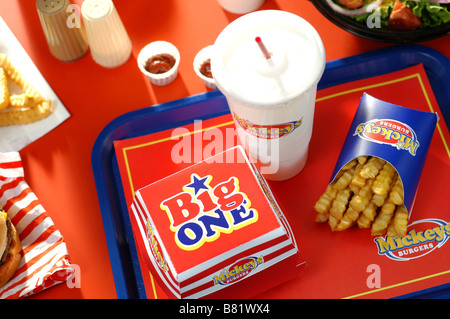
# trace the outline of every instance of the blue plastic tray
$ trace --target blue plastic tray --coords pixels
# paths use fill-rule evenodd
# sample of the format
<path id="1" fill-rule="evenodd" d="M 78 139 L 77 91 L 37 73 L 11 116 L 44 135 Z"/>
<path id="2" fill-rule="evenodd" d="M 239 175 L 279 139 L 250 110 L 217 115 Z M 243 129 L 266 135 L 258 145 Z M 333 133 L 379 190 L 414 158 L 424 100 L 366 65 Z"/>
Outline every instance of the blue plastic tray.
<path id="1" fill-rule="evenodd" d="M 127 113 L 110 122 L 102 131 L 97 138 L 93 148 L 91 161 L 113 273 L 118 298 L 146 298 L 146 294 L 130 223 L 115 153 L 113 141 L 140 136 L 192 123 L 196 119 L 204 120 L 229 113 L 228 106 L 224 97 L 219 91 L 213 91 Z M 344 83 L 400 70 L 418 64 L 423 64 L 437 100 L 448 127 L 450 127 L 450 60 L 435 50 L 419 45 L 398 45 L 338 60 L 328 62 L 317 89 L 322 89 Z M 450 298 L 450 283 L 402 296 L 406 298 Z"/>

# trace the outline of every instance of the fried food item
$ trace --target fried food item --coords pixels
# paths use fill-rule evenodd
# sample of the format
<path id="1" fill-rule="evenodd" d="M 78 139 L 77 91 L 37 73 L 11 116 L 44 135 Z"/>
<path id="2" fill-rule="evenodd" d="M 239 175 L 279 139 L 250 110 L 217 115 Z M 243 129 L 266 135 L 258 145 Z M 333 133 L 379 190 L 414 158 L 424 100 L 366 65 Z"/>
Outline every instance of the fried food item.
<path id="1" fill-rule="evenodd" d="M 349 228 L 358 220 L 360 213 L 352 208 L 353 207 L 349 207 L 342 218 L 337 225 L 334 230 L 339 231 L 341 231 Z"/>
<path id="2" fill-rule="evenodd" d="M 388 201 L 386 201 L 381 208 L 380 212 L 376 217 L 372 225 L 371 230 L 371 235 L 376 236 L 384 234 L 387 230 L 389 224 L 394 213 L 396 206 L 392 202 Z"/>
<path id="3" fill-rule="evenodd" d="M 362 177 L 360 174 L 362 167 L 363 169 L 364 163 L 358 162 L 355 169 L 355 173 L 352 178 L 350 185 L 350 189 L 355 193 L 358 193 L 360 188 L 364 186 L 366 182 L 366 178 Z"/>
<path id="4" fill-rule="evenodd" d="M 371 201 L 364 209 L 357 222 L 359 228 L 370 228 L 371 225 L 377 213 L 377 206 Z"/>
<path id="5" fill-rule="evenodd" d="M 339 223 L 339 220 L 330 214 L 329 213 L 328 219 L 328 223 L 332 231 L 334 231 Z"/>
<path id="6" fill-rule="evenodd" d="M 9 100 L 10 100 L 9 108 L 21 109 L 26 108 L 31 108 L 37 105 L 37 104 L 34 98 L 25 93 L 23 94 L 10 96 Z"/>
<path id="7" fill-rule="evenodd" d="M 327 213 L 320 214 L 320 213 L 316 215 L 315 221 L 318 223 L 323 223 L 327 222 L 329 218 L 329 214 Z"/>
<path id="8" fill-rule="evenodd" d="M 382 169 L 377 176 L 374 183 L 372 188 L 374 193 L 377 194 L 381 195 L 385 195 L 389 192 L 390 186 L 396 173 L 396 171 L 394 167 L 390 164 L 389 163 L 385 163 Z"/>
<path id="9" fill-rule="evenodd" d="M 5 112 L 0 113 L 0 126 L 16 125 L 20 125 L 32 123 L 43 119 L 47 117 L 51 112 L 51 103 L 48 101 L 44 101 L 35 106 L 35 107 L 23 110 L 9 110 Z"/>
<path id="10" fill-rule="evenodd" d="M 315 209 L 318 213 L 323 214 L 327 214 L 330 208 L 333 201 L 336 197 L 337 193 L 338 190 L 335 188 L 333 183 L 328 186 L 327 187 L 326 191 L 324 192 L 316 203 L 315 205 Z"/>
<path id="11" fill-rule="evenodd" d="M 370 228 L 372 236 L 378 236 L 386 233 L 390 236 L 406 236 L 408 213 L 403 202 L 403 189 L 400 177 L 394 167 L 388 162 L 373 156 L 361 156 L 347 163 L 339 173 L 333 182 L 328 185 L 326 190 L 320 197 L 314 207 L 317 213 L 316 222 L 322 223 L 327 222 L 333 231 L 341 231 L 356 225 L 360 228 Z"/>
<path id="12" fill-rule="evenodd" d="M 0 54 L 0 65 L 4 70 L 7 76 L 19 86 L 24 92 L 26 94 L 34 99 L 38 103 L 43 101 L 44 99 L 40 93 L 29 83 L 15 67 L 11 62 L 7 55 L 3 54 Z"/>
<path id="13" fill-rule="evenodd" d="M 373 193 L 372 188 L 373 182 L 374 184 L 374 179 L 367 179 L 366 183 L 352 199 L 350 202 L 350 207 L 351 207 L 356 211 L 361 213 L 368 204 L 371 199 Z"/>
<path id="14" fill-rule="evenodd" d="M 354 174 L 355 170 L 354 168 L 350 168 L 349 170 L 345 170 L 341 176 L 340 176 L 336 182 L 334 187 L 338 190 L 342 190 L 346 188 L 350 183 Z"/>
<path id="15" fill-rule="evenodd" d="M 41 120 L 50 115 L 52 111 L 52 105 L 51 101 L 44 98 L 22 75 L 11 62 L 6 54 L 0 54 L 0 126 L 17 125 L 27 124 Z M 9 78 L 21 88 L 24 93 L 10 96 L 8 91 L 7 80 Z"/>
<path id="16" fill-rule="evenodd" d="M 4 109 L 8 106 L 9 102 L 9 91 L 8 87 L 6 74 L 3 68 L 0 67 L 0 111 Z"/>
<path id="17" fill-rule="evenodd" d="M 409 216 L 405 206 L 401 205 L 397 207 L 393 221 L 393 225 L 395 233 L 399 236 L 401 237 L 405 236 L 407 232 L 407 228 L 408 218 Z"/>
<path id="18" fill-rule="evenodd" d="M 366 162 L 360 172 L 361 177 L 366 178 L 373 178 L 378 174 L 380 170 L 383 166 L 385 162 L 385 161 L 377 157 L 373 156 Z"/>
<path id="19" fill-rule="evenodd" d="M 381 195 L 377 194 L 373 194 L 372 201 L 377 207 L 381 207 L 384 203 L 388 195 L 389 194 Z"/>
<path id="20" fill-rule="evenodd" d="M 346 211 L 348 202 L 351 195 L 351 192 L 349 188 L 346 188 L 346 189 L 338 191 L 336 198 L 335 198 L 329 211 L 330 215 L 334 217 L 338 220 L 341 220 L 345 211 Z"/>
<path id="21" fill-rule="evenodd" d="M 397 205 L 402 205 L 403 203 L 403 195 L 404 197 L 403 187 L 401 179 L 397 176 L 394 182 L 394 184 L 390 193 L 389 196 L 390 201 L 391 201 Z"/>
<path id="22" fill-rule="evenodd" d="M 355 167 L 357 163 L 357 159 L 353 159 L 343 166 L 341 170 L 348 170 L 354 167 L 354 165 Z"/>
<path id="23" fill-rule="evenodd" d="M 366 160 L 367 162 L 368 156 L 358 156 L 357 159 L 358 163 L 361 164 L 365 164 Z"/>

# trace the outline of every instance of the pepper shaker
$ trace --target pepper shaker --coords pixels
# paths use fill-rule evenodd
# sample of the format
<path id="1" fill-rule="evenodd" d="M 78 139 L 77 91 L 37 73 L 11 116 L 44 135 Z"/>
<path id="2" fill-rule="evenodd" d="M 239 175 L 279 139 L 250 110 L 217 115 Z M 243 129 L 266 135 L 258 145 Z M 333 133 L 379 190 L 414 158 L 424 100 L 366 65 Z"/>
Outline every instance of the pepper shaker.
<path id="1" fill-rule="evenodd" d="M 52 55 L 61 61 L 68 62 L 76 60 L 85 55 L 89 46 L 85 30 L 81 23 L 81 19 L 77 14 L 76 6 L 72 5 L 69 0 L 37 0 L 36 5 L 42 28 Z"/>

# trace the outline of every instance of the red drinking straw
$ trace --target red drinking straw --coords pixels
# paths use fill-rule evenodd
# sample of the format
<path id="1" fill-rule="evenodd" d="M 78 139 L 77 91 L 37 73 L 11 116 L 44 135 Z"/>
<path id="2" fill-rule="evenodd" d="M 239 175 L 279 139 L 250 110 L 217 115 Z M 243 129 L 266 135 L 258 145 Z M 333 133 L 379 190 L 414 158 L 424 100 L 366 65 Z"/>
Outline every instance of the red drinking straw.
<path id="1" fill-rule="evenodd" d="M 267 60 L 271 59 L 271 55 L 267 49 L 259 36 L 258 35 L 255 39 L 264 56 Z"/>

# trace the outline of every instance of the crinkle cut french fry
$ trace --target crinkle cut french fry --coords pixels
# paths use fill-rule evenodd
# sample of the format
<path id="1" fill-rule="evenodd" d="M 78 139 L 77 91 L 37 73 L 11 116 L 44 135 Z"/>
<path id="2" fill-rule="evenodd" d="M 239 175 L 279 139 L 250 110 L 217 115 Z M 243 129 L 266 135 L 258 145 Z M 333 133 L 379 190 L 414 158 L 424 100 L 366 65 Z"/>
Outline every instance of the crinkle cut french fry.
<path id="1" fill-rule="evenodd" d="M 388 196 L 388 194 L 382 195 L 377 194 L 373 194 L 371 201 L 378 207 L 380 207 L 384 204 L 386 199 Z"/>
<path id="2" fill-rule="evenodd" d="M 361 169 L 360 174 L 363 178 L 374 178 L 379 172 L 382 168 L 385 162 L 385 161 L 377 157 L 370 157 L 370 159 L 365 163 L 363 168 Z"/>
<path id="3" fill-rule="evenodd" d="M 395 210 L 396 205 L 389 201 L 386 201 L 381 208 L 380 212 L 376 217 L 372 225 L 371 230 L 371 234 L 374 236 L 381 235 L 385 233 L 387 229 Z"/>
<path id="4" fill-rule="evenodd" d="M 323 194 L 322 194 L 314 207 L 318 213 L 327 213 L 331 206 L 331 204 L 336 197 L 338 190 L 334 187 L 334 183 L 331 183 L 331 184 L 327 186 L 327 188 Z"/>
<path id="5" fill-rule="evenodd" d="M 334 231 L 337 226 L 339 222 L 339 220 L 330 214 L 329 213 L 328 219 L 328 223 L 332 231 Z"/>
<path id="6" fill-rule="evenodd" d="M 391 219 L 388 226 L 386 231 L 386 235 L 390 237 L 395 237 L 397 235 L 394 227 L 394 218 L 391 218 Z"/>
<path id="7" fill-rule="evenodd" d="M 371 200 L 368 205 L 366 207 L 362 212 L 357 222 L 359 228 L 370 228 L 371 224 L 375 218 L 375 217 L 377 213 L 377 207 Z"/>
<path id="8" fill-rule="evenodd" d="M 366 160 L 367 162 L 368 156 L 358 156 L 357 159 L 358 163 L 361 164 L 365 164 Z"/>
<path id="9" fill-rule="evenodd" d="M 21 124 L 28 124 L 42 119 L 48 116 L 51 112 L 51 102 L 46 100 L 34 107 L 29 109 L 23 110 L 12 110 L 5 112 L 0 112 L 0 126 L 16 125 Z"/>
<path id="10" fill-rule="evenodd" d="M 399 205 L 401 206 L 396 206 L 396 209 L 393 218 L 391 218 L 390 222 L 387 229 L 387 236 L 393 237 L 398 236 L 402 237 L 406 236 L 407 232 L 408 214 L 406 207 L 403 205 Z"/>
<path id="11" fill-rule="evenodd" d="M 394 218 L 394 228 L 396 235 L 402 237 L 406 236 L 407 230 L 408 216 L 409 218 L 408 212 L 405 206 L 403 204 L 399 206 L 397 206 L 397 207 Z"/>
<path id="12" fill-rule="evenodd" d="M 331 206 L 330 211 L 329 209 L 329 214 L 334 217 L 338 220 L 342 219 L 343 215 L 347 208 L 347 205 L 349 201 L 351 194 L 350 188 L 346 188 L 346 189 L 338 191 L 337 195 Z"/>
<path id="13" fill-rule="evenodd" d="M 332 231 L 341 231 L 349 228 L 356 224 L 361 228 L 371 228 L 371 235 L 376 236 L 387 233 L 388 236 L 405 236 L 407 231 L 408 213 L 403 203 L 403 190 L 401 180 L 395 168 L 389 163 L 377 157 L 369 156 L 362 156 L 351 161 L 339 171 L 334 182 L 330 184 L 325 192 L 316 203 L 315 208 L 318 213 L 316 217 L 316 222 L 323 223 L 327 221 Z"/>
<path id="14" fill-rule="evenodd" d="M 395 181 L 391 181 L 391 183 L 388 187 L 388 191 L 386 192 L 381 192 L 384 194 L 379 194 L 375 193 L 373 194 L 372 201 L 376 206 L 381 207 L 386 201 L 390 195 L 391 191 Z"/>
<path id="15" fill-rule="evenodd" d="M 364 164 L 358 163 L 356 167 L 355 166 L 355 171 L 351 181 L 351 185 L 355 186 L 358 189 L 364 186 L 366 179 L 360 175 L 361 169 L 363 168 Z"/>
<path id="16" fill-rule="evenodd" d="M 350 228 L 357 220 L 359 218 L 360 212 L 359 212 L 355 210 L 351 207 L 349 207 L 342 218 L 339 222 L 335 229 L 337 231 L 341 231 Z"/>
<path id="17" fill-rule="evenodd" d="M 362 212 L 366 206 L 367 206 L 370 201 L 372 197 L 372 187 L 374 180 L 372 179 L 368 179 L 365 184 L 359 191 L 355 196 L 353 196 L 350 202 L 350 207 L 352 207 L 355 211 L 360 212 Z"/>
<path id="18" fill-rule="evenodd" d="M 26 94 L 34 99 L 37 105 L 45 99 L 41 95 L 22 75 L 15 67 L 11 62 L 7 55 L 3 54 L 0 54 L 0 65 L 4 70 L 7 76 L 19 86 L 24 92 Z"/>
<path id="19" fill-rule="evenodd" d="M 323 223 L 328 221 L 328 212 L 331 205 L 337 194 L 337 190 L 333 187 L 333 183 L 332 183 L 327 186 L 327 187 L 326 191 L 321 195 L 319 199 L 316 203 L 314 207 L 314 208 L 318 214 L 316 216 L 315 221 L 319 223 Z"/>
<path id="20" fill-rule="evenodd" d="M 316 221 L 318 223 L 324 223 L 328 221 L 329 215 L 328 213 L 318 213 L 320 214 L 316 214 L 315 222 Z"/>
<path id="21" fill-rule="evenodd" d="M 25 93 L 23 94 L 10 96 L 10 101 L 9 108 L 20 109 L 32 108 L 32 107 L 36 106 L 36 102 L 34 98 Z"/>
<path id="22" fill-rule="evenodd" d="M 331 185 L 328 185 L 326 191 L 324 192 L 316 203 L 314 208 L 319 214 L 323 214 L 328 213 L 329 210 L 333 201 L 336 197 L 338 190 L 333 187 L 333 184 L 329 184 Z"/>
<path id="23" fill-rule="evenodd" d="M 396 174 L 396 170 L 395 169 L 390 163 L 386 162 L 383 166 L 383 167 L 377 176 L 372 187 L 372 189 L 374 193 L 379 195 L 383 195 L 387 194 L 391 187 L 391 184 Z"/>
<path id="24" fill-rule="evenodd" d="M 397 175 L 396 179 L 395 180 L 391 191 L 389 195 L 389 200 L 396 204 L 397 205 L 402 205 L 403 203 L 404 194 L 403 189 L 401 178 Z"/>
<path id="25" fill-rule="evenodd" d="M 322 194 L 318 201 L 316 203 L 314 207 L 317 213 L 321 214 L 325 214 L 328 213 L 329 208 L 331 205 L 333 199 L 329 197 L 325 193 L 323 194 Z"/>
<path id="26" fill-rule="evenodd" d="M 342 190 L 344 189 L 348 186 L 352 179 L 353 173 L 354 175 L 355 169 L 353 168 L 348 169 L 350 170 L 345 170 L 341 176 L 336 180 L 334 187 L 338 190 Z"/>
<path id="27" fill-rule="evenodd" d="M 6 54 L 0 54 L 0 126 L 17 125 L 27 124 L 41 120 L 49 116 L 52 111 L 52 104 L 50 100 L 45 100 L 43 96 L 30 84 L 14 66 Z M 8 89 L 7 84 L 7 79 L 13 80 L 25 93 L 11 96 L 7 91 L 8 99 L 7 106 L 2 109 L 5 98 L 3 96 Z"/>
<path id="28" fill-rule="evenodd" d="M 358 227 L 362 229 L 365 228 L 370 228 L 372 221 L 363 214 L 360 214 L 359 219 L 358 217 L 357 223 Z"/>
<path id="29" fill-rule="evenodd" d="M 341 170 L 348 170 L 352 168 L 357 164 L 357 160 L 355 159 L 354 159 L 350 161 L 341 168 Z"/>
<path id="30" fill-rule="evenodd" d="M 3 68 L 1 66 L 0 68 L 0 111 L 8 107 L 9 101 L 9 92 L 6 74 Z"/>

